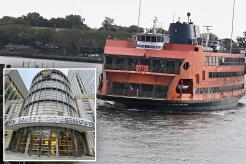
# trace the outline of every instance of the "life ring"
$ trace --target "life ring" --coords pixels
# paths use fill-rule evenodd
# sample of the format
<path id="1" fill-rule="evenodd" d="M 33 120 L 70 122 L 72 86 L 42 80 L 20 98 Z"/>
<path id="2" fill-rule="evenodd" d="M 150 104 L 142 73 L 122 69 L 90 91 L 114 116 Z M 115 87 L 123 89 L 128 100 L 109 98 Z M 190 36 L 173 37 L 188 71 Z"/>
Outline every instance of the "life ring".
<path id="1" fill-rule="evenodd" d="M 149 72 L 149 66 L 144 66 L 144 72 Z"/>
<path id="2" fill-rule="evenodd" d="M 141 65 L 137 65 L 136 67 L 136 71 L 142 71 L 142 66 Z"/>

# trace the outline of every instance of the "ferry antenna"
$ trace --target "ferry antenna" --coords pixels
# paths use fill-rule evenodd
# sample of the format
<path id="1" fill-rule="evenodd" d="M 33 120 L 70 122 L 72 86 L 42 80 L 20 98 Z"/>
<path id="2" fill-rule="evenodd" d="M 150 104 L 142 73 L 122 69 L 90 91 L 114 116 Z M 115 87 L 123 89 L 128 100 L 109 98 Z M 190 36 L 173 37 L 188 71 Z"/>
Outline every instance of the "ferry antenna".
<path id="1" fill-rule="evenodd" d="M 173 24 L 175 21 L 175 11 L 173 14 Z"/>
<path id="2" fill-rule="evenodd" d="M 232 27 L 231 32 L 231 37 L 230 50 L 230 55 L 232 51 L 232 47 L 233 41 L 232 40 L 234 28 L 234 17 L 235 13 L 234 15 L 235 11 L 235 0 L 233 2 L 233 8 L 232 21 L 232 25 L 231 29 Z"/>
<path id="3" fill-rule="evenodd" d="M 140 0 L 139 3 L 138 17 L 138 30 L 139 32 L 140 20 L 141 12 L 141 8 L 142 0 Z"/>
<path id="4" fill-rule="evenodd" d="M 204 26 L 202 27 L 206 28 L 207 33 L 206 40 L 206 45 L 208 48 L 209 41 L 209 37 L 210 31 L 212 26 Z"/>

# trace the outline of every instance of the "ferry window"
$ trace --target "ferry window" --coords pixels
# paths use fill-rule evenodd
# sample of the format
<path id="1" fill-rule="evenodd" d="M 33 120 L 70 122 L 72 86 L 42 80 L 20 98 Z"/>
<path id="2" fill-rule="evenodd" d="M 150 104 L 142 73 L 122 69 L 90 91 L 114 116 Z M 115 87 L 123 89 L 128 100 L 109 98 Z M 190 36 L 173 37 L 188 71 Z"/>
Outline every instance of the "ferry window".
<path id="1" fill-rule="evenodd" d="M 226 66 L 228 62 L 229 64 L 229 58 L 225 58 L 225 64 Z"/>
<path id="2" fill-rule="evenodd" d="M 128 69 L 129 70 L 135 70 L 136 66 L 136 60 L 133 58 L 128 58 L 128 67 L 127 65 Z"/>
<path id="3" fill-rule="evenodd" d="M 116 69 L 125 69 L 125 58 L 121 57 L 116 57 L 116 64 L 115 62 L 116 66 Z"/>
<path id="4" fill-rule="evenodd" d="M 141 37 L 141 41 L 145 41 L 145 36 L 143 34 Z"/>
<path id="5" fill-rule="evenodd" d="M 108 56 L 106 56 L 106 64 L 110 64 L 111 66 L 112 62 L 112 57 Z"/>
<path id="6" fill-rule="evenodd" d="M 157 42 L 161 42 L 161 37 L 158 36 L 157 38 Z"/>
<path id="7" fill-rule="evenodd" d="M 156 40 L 156 36 L 151 36 L 151 42 L 156 42 L 157 38 Z"/>
<path id="8" fill-rule="evenodd" d="M 175 62 L 173 61 L 167 61 L 166 66 L 166 67 L 171 68 L 175 68 Z"/>
<path id="9" fill-rule="evenodd" d="M 141 37 L 143 36 L 139 35 L 137 37 L 138 42 L 139 41 L 141 41 Z"/>
<path id="10" fill-rule="evenodd" d="M 219 65 L 219 58 L 217 57 L 215 57 L 215 61 L 216 59 L 215 63 L 217 64 L 214 65 Z"/>
<path id="11" fill-rule="evenodd" d="M 146 59 L 141 59 L 140 61 L 141 65 L 150 65 L 150 60 Z"/>
<path id="12" fill-rule="evenodd" d="M 123 83 L 119 83 L 115 82 L 114 84 L 113 82 L 113 88 L 116 89 L 124 89 L 125 88 L 125 84 Z"/>
<path id="13" fill-rule="evenodd" d="M 212 65 L 213 62 L 212 57 L 209 57 L 209 65 Z"/>
<path id="14" fill-rule="evenodd" d="M 222 58 L 220 57 L 218 57 L 218 65 L 221 65 L 222 61 Z"/>
<path id="15" fill-rule="evenodd" d="M 146 42 L 150 42 L 150 36 L 146 36 Z"/>
<path id="16" fill-rule="evenodd" d="M 208 57 L 205 57 L 205 64 L 208 65 L 209 65 L 209 62 Z"/>
<path id="17" fill-rule="evenodd" d="M 167 94 L 168 86 L 166 86 L 156 85 L 155 88 L 156 86 L 155 90 L 156 92 L 155 93 L 155 97 L 162 98 L 167 96 Z"/>
<path id="18" fill-rule="evenodd" d="M 196 79 L 196 82 L 198 85 L 199 81 L 199 74 L 197 74 L 195 75 Z"/>
<path id="19" fill-rule="evenodd" d="M 116 57 L 116 64 L 123 64 L 124 62 L 124 58 L 120 57 Z"/>
<path id="20" fill-rule="evenodd" d="M 135 59 L 133 58 L 128 58 L 128 65 L 130 66 L 134 66 L 135 64 Z"/>
<path id="21" fill-rule="evenodd" d="M 202 80 L 205 80 L 205 71 L 202 71 Z"/>
<path id="22" fill-rule="evenodd" d="M 214 58 L 211 60 L 213 60 L 213 64 L 211 65 L 216 65 L 216 57 L 212 57 Z"/>
<path id="23" fill-rule="evenodd" d="M 225 58 L 223 56 L 221 59 L 221 65 L 223 65 L 225 61 Z"/>
<path id="24" fill-rule="evenodd" d="M 151 68 L 153 71 L 158 72 L 161 70 L 161 64 L 160 60 L 153 60 L 153 68 Z"/>
<path id="25" fill-rule="evenodd" d="M 215 78 L 219 78 L 219 72 L 215 72 Z"/>
<path id="26" fill-rule="evenodd" d="M 161 37 L 161 42 L 164 42 L 164 37 Z"/>
<path id="27" fill-rule="evenodd" d="M 144 97 L 151 97 L 152 95 L 153 85 L 143 84 L 142 87 L 142 93 L 139 93 Z"/>

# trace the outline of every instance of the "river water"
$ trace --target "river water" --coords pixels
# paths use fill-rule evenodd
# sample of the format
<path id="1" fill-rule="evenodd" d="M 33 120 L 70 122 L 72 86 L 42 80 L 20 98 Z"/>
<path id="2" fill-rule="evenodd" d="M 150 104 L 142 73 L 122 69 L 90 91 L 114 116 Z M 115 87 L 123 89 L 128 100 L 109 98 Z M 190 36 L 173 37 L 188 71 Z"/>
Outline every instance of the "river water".
<path id="1" fill-rule="evenodd" d="M 111 105 L 110 108 L 102 106 L 97 109 L 97 163 L 147 163 L 171 163 L 204 164 L 208 163 L 215 164 L 246 164 L 246 97 L 243 97 L 236 108 L 226 111 L 195 114 L 172 115 L 153 111 L 153 109 L 142 111 L 135 109 L 130 109 L 120 110 Z M 18 58 L 0 57 L 0 63 L 12 64 L 13 67 L 22 66 L 23 60 L 30 63 L 39 62 L 49 64 L 55 63 L 55 67 L 96 67 L 99 73 L 101 69 L 101 64 L 95 64 L 76 62 L 67 62 L 44 60 Z M 109 103 L 99 100 L 100 105 Z"/>

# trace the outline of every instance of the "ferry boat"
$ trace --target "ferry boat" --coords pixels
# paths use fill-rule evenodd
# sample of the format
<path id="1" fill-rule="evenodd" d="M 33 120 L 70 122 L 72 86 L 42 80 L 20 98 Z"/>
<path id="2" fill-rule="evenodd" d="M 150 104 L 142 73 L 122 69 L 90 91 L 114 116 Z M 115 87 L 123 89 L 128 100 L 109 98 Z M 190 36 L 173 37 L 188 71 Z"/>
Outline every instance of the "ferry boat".
<path id="1" fill-rule="evenodd" d="M 123 104 L 128 108 L 146 109 L 179 112 L 206 111 L 221 110 L 235 107 L 238 103 L 239 99 L 245 95 L 244 86 L 244 63 L 245 59 L 243 54 L 235 54 L 225 53 L 217 49 L 216 46 L 209 47 L 209 44 L 204 45 L 200 35 L 199 26 L 193 24 L 188 18 L 188 22 L 181 22 L 171 23 L 167 35 L 156 33 L 154 24 L 153 33 L 138 33 L 130 40 L 121 40 L 107 39 L 104 52 L 104 57 L 103 70 L 99 79 L 98 98 L 100 99 L 112 101 Z"/>

